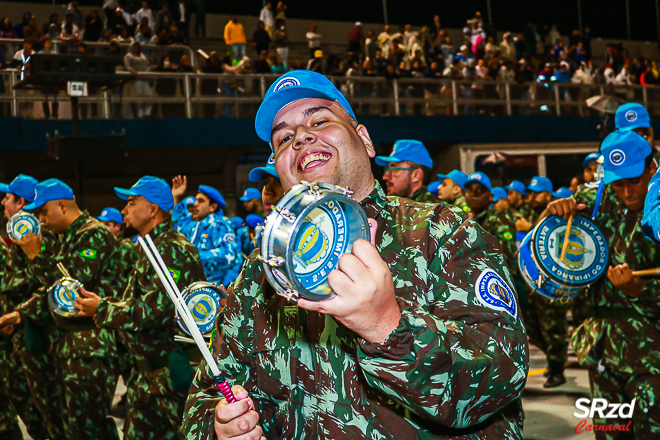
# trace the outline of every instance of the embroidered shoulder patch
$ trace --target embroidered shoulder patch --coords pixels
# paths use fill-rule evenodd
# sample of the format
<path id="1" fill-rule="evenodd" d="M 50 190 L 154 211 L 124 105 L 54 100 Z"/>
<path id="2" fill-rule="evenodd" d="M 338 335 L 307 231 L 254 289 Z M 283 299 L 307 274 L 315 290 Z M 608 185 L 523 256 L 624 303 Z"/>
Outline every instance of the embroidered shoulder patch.
<path id="1" fill-rule="evenodd" d="M 500 275 L 491 269 L 485 269 L 479 276 L 475 285 L 475 292 L 481 303 L 485 306 L 491 309 L 508 313 L 513 317 L 517 319 L 518 309 L 514 292 Z"/>
<path id="2" fill-rule="evenodd" d="M 513 239 L 514 238 L 512 233 L 508 231 L 507 231 L 503 233 L 503 239 L 507 241 L 512 241 Z"/>
<path id="3" fill-rule="evenodd" d="M 85 248 L 80 252 L 80 256 L 90 259 L 95 259 L 97 251 L 93 249 L 89 248 Z"/>
<path id="4" fill-rule="evenodd" d="M 180 276 L 180 272 L 181 271 L 170 268 L 168 268 L 170 274 L 175 282 L 178 282 Z"/>

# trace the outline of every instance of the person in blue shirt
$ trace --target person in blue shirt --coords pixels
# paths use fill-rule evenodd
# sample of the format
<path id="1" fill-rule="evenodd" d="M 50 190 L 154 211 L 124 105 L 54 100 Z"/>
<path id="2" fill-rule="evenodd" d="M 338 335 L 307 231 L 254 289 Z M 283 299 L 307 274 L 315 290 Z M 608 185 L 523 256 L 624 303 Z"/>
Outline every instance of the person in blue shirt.
<path id="1" fill-rule="evenodd" d="M 184 195 L 187 188 L 187 180 L 185 176 L 178 176 L 173 179 L 172 193 L 174 197 L 175 204 L 172 210 L 172 218 L 176 229 L 185 236 L 198 250 L 208 281 L 217 283 L 228 287 L 237 277 L 243 262 L 240 248 L 237 242 L 234 229 L 229 219 L 223 215 L 222 209 L 226 203 L 219 191 L 207 185 L 200 185 L 190 212 L 184 201 Z"/>
<path id="2" fill-rule="evenodd" d="M 237 229 L 237 241 L 240 245 L 244 259 L 247 259 L 248 257 L 258 245 L 258 237 L 256 235 L 255 228 L 259 225 L 264 223 L 263 217 L 255 214 L 249 214 L 246 218 L 246 225 Z"/>

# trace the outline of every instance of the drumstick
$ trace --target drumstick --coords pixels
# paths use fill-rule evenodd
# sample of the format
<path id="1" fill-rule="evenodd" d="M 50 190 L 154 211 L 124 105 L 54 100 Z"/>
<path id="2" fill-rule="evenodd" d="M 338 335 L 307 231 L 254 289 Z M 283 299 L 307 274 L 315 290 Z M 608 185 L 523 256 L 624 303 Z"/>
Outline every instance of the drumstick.
<path id="1" fill-rule="evenodd" d="M 645 276 L 660 275 L 660 267 L 656 267 L 656 268 L 634 271 L 632 273 L 633 276 L 637 276 L 640 277 Z"/>
<path id="2" fill-rule="evenodd" d="M 68 278 L 71 278 L 70 274 L 68 272 L 64 266 L 62 262 L 58 262 L 57 265 L 57 267 L 63 275 L 64 276 Z"/>
<path id="3" fill-rule="evenodd" d="M 568 220 L 562 251 L 560 257 L 560 262 L 564 262 L 569 243 L 571 228 L 572 228 L 573 216 L 570 216 Z"/>

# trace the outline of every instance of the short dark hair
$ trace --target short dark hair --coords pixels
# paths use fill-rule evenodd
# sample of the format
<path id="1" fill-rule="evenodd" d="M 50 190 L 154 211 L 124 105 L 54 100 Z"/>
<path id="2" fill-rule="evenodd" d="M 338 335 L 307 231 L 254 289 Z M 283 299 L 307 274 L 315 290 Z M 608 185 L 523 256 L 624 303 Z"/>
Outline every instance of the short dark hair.
<path id="1" fill-rule="evenodd" d="M 416 169 L 421 169 L 423 173 L 423 176 L 422 183 L 424 186 L 428 186 L 431 182 L 433 175 L 432 169 L 426 166 L 414 163 L 412 163 L 412 166 Z"/>

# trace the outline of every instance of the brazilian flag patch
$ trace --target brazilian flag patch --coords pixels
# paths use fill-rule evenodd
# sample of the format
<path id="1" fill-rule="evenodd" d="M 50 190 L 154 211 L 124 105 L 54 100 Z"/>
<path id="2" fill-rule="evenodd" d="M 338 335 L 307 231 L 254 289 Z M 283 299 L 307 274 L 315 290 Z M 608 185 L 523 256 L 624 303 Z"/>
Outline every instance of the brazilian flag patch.
<path id="1" fill-rule="evenodd" d="M 180 271 L 170 268 L 168 268 L 170 274 L 175 282 L 178 282 L 180 275 Z"/>
<path id="2" fill-rule="evenodd" d="M 80 256 L 90 259 L 95 259 L 96 257 L 97 251 L 93 249 L 89 248 L 85 248 L 80 252 Z"/>
<path id="3" fill-rule="evenodd" d="M 512 241 L 513 239 L 513 234 L 511 232 L 507 231 L 503 233 L 503 239 L 507 241 Z"/>

